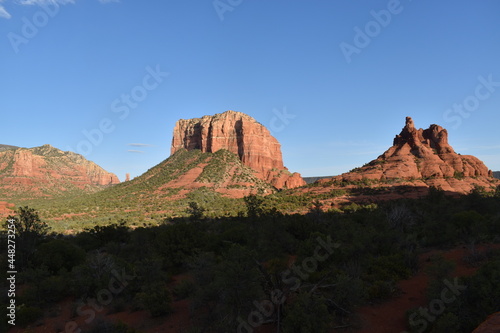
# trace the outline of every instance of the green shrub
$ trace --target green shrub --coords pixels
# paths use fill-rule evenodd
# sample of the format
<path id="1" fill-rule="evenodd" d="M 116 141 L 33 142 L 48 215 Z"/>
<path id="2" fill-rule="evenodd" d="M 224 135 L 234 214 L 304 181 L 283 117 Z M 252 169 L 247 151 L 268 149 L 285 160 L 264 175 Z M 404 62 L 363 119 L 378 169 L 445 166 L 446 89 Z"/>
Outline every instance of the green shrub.
<path id="1" fill-rule="evenodd" d="M 433 325 L 431 332 L 430 330 L 431 333 L 454 332 L 460 332 L 461 328 L 460 327 L 460 318 L 458 318 L 455 314 L 448 312 L 439 317 Z"/>
<path id="2" fill-rule="evenodd" d="M 411 272 L 409 268 L 405 266 L 405 256 L 401 253 L 391 255 L 378 257 L 370 259 L 365 277 L 368 284 L 367 289 L 368 299 L 375 300 L 385 299 L 391 296 L 396 290 L 396 282 L 402 279 L 408 278 L 411 274 Z"/>
<path id="3" fill-rule="evenodd" d="M 286 316 L 283 321 L 283 331 L 286 333 L 325 333 L 329 332 L 331 317 L 328 311 L 325 300 L 319 297 L 313 296 L 308 293 L 300 293 L 292 304 L 288 305 L 285 309 Z"/>
<path id="4" fill-rule="evenodd" d="M 177 299 L 184 299 L 190 297 L 193 293 L 196 287 L 194 283 L 191 279 L 185 279 L 181 281 L 174 287 L 173 292 Z"/>
<path id="5" fill-rule="evenodd" d="M 369 300 L 381 300 L 386 299 L 392 296 L 392 295 L 395 291 L 395 283 L 392 281 L 376 281 L 369 285 L 369 286 L 367 290 Z"/>
<path id="6" fill-rule="evenodd" d="M 170 293 L 164 285 L 159 284 L 155 286 L 152 286 L 141 292 L 136 295 L 137 298 L 145 310 L 149 311 L 152 317 L 157 317 L 169 314 L 173 311 L 172 306 L 172 298 Z"/>
<path id="7" fill-rule="evenodd" d="M 335 285 L 332 292 L 329 296 L 329 298 L 335 300 L 330 305 L 335 313 L 341 317 L 347 315 L 355 310 L 355 308 L 361 304 L 365 296 L 363 286 L 363 282 L 357 277 L 353 277 L 342 273 L 337 276 L 335 280 Z"/>
<path id="8" fill-rule="evenodd" d="M 455 270 L 456 264 L 452 261 L 446 259 L 440 255 L 435 255 L 430 257 L 431 264 L 424 270 L 430 277 L 432 279 L 440 281 L 447 277 L 449 277 L 451 273 Z"/>
<path id="9" fill-rule="evenodd" d="M 35 261 L 38 265 L 44 265 L 53 273 L 57 273 L 61 268 L 65 269 L 70 272 L 72 268 L 84 262 L 85 258 L 85 251 L 67 241 L 59 239 L 54 239 L 40 245 L 36 254 Z"/>
<path id="10" fill-rule="evenodd" d="M 189 215 L 192 221 L 200 220 L 203 217 L 205 210 L 201 205 L 196 202 L 192 201 L 188 203 L 189 208 L 186 209 L 186 211 Z"/>
<path id="11" fill-rule="evenodd" d="M 368 268 L 369 276 L 376 280 L 389 280 L 396 281 L 407 278 L 411 275 L 409 268 L 405 266 L 405 259 L 403 253 L 399 253 L 391 255 L 382 256 L 371 259 Z"/>
<path id="12" fill-rule="evenodd" d="M 70 291 L 69 286 L 69 280 L 68 275 L 63 275 L 61 276 L 52 276 L 40 282 L 38 287 L 41 298 L 47 302 L 56 302 L 64 298 L 69 295 Z"/>
<path id="13" fill-rule="evenodd" d="M 16 324 L 22 327 L 26 327 L 27 325 L 32 323 L 42 317 L 43 313 L 43 312 L 40 308 L 36 307 L 26 306 L 21 306 L 17 309 L 16 316 Z"/>
<path id="14" fill-rule="evenodd" d="M 109 225 L 103 226 L 98 225 L 91 228 L 86 229 L 86 232 L 94 238 L 97 242 L 98 246 L 103 246 L 111 242 L 121 243 L 125 243 L 129 241 L 130 237 L 129 228 L 126 226 L 127 222 L 121 218 L 118 223 L 114 223 Z"/>
<path id="15" fill-rule="evenodd" d="M 338 197 L 343 196 L 347 194 L 347 191 L 344 189 L 333 189 L 329 192 L 329 196 L 332 197 Z"/>

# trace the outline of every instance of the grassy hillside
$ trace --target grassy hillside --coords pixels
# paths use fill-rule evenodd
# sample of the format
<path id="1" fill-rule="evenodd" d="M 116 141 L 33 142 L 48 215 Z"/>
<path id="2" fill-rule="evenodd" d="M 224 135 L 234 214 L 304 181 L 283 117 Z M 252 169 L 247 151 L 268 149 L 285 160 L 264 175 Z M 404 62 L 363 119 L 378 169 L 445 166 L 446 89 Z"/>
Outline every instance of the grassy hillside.
<path id="1" fill-rule="evenodd" d="M 134 224 L 157 224 L 167 217 L 186 215 L 189 202 L 196 202 L 205 212 L 205 216 L 227 216 L 237 214 L 243 207 L 243 199 L 233 199 L 223 193 L 227 190 L 246 190 L 258 193 L 269 193 L 275 191 L 270 185 L 259 179 L 254 175 L 254 171 L 241 163 L 237 156 L 225 150 L 220 150 L 215 153 L 203 153 L 198 150 L 180 150 L 173 155 L 133 180 L 115 185 L 97 193 L 92 194 L 54 200 L 33 200 L 29 204 L 40 210 L 42 216 L 49 219 L 56 228 L 60 230 L 78 228 L 99 224 L 108 224 L 112 221 L 117 221 L 125 219 Z M 196 178 L 183 186 L 177 182 L 197 168 L 204 167 Z"/>

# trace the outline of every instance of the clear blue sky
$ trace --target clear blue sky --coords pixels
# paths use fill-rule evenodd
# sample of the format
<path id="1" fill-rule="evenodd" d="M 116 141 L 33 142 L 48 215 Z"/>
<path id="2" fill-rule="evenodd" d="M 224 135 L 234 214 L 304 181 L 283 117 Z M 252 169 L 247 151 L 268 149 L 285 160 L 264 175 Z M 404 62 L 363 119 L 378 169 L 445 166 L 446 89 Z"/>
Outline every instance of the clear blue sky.
<path id="1" fill-rule="evenodd" d="M 427 128 L 433 122 L 448 129 L 451 143 L 458 153 L 476 155 L 491 169 L 500 171 L 500 2 L 495 0 L 469 1 L 404 0 L 400 1 L 358 1 L 222 0 L 218 1 L 154 0 L 122 0 L 118 1 L 90 0 L 58 1 L 24 0 L 0 0 L 0 93 L 1 126 L 0 143 L 28 147 L 50 144 L 60 149 L 87 152 L 86 157 L 123 179 L 126 172 L 136 177 L 169 156 L 172 132 L 176 120 L 214 114 L 231 109 L 247 113 L 269 128 L 281 144 L 285 165 L 291 170 L 310 176 L 339 174 L 374 159 L 391 145 L 394 137 L 404 125 L 405 116 L 412 116 L 417 127 Z M 93 135 L 94 145 L 85 137 L 84 130 Z M 280 119 L 277 115 L 285 113 L 294 117 Z"/>

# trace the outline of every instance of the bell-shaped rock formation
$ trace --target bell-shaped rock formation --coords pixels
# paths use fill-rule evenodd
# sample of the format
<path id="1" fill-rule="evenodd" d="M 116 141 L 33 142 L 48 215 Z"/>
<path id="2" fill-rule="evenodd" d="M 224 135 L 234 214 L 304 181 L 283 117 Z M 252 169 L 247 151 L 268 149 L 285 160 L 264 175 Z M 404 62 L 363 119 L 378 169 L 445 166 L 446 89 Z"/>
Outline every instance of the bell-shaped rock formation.
<path id="1" fill-rule="evenodd" d="M 364 179 L 380 181 L 399 179 L 415 181 L 424 186 L 438 186 L 444 190 L 464 193 L 469 191 L 476 185 L 490 188 L 498 183 L 492 177 L 492 172 L 475 156 L 457 154 L 448 142 L 448 133 L 446 129 L 434 124 L 427 129 L 416 129 L 411 118 L 407 116 L 405 125 L 400 134 L 395 137 L 392 146 L 376 159 L 359 168 L 333 178 L 342 181 L 358 181 Z"/>
<path id="2" fill-rule="evenodd" d="M 433 177 L 438 178 L 457 177 L 491 177 L 491 173 L 483 163 L 474 156 L 457 154 L 449 144 L 447 130 L 435 124 L 424 130 L 415 128 L 411 118 L 407 117 L 405 126 L 399 135 L 395 137 L 393 146 L 376 160 L 386 165 L 382 166 L 381 171 L 386 178 L 393 178 L 397 177 L 408 178 L 429 178 Z"/>
<path id="3" fill-rule="evenodd" d="M 259 178 L 268 182 L 277 188 L 291 188 L 306 185 L 299 173 L 290 173 L 283 164 L 281 149 L 279 143 L 262 124 L 258 123 L 255 119 L 243 113 L 234 111 L 227 111 L 216 115 L 177 121 L 174 130 L 171 148 L 171 155 L 183 148 L 189 150 L 199 149 L 203 152 L 214 153 L 221 149 L 225 149 L 237 155 L 243 164 L 255 170 Z"/>

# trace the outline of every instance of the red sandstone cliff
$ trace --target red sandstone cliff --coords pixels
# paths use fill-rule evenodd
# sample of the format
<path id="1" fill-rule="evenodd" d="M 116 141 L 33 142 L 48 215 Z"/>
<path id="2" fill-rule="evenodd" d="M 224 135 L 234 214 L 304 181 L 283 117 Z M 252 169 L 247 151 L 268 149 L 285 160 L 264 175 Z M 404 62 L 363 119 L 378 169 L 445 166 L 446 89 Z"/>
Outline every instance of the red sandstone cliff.
<path id="1" fill-rule="evenodd" d="M 24 148 L 11 149 L 0 151 L 0 194 L 4 197 L 26 197 L 49 196 L 64 193 L 70 190 L 80 190 L 86 192 L 93 192 L 101 187 L 119 183 L 119 179 L 113 174 L 106 171 L 96 164 L 87 160 L 83 156 L 70 152 L 64 152 L 49 145 L 42 146 L 28 149 Z"/>
<path id="2" fill-rule="evenodd" d="M 259 178 L 268 182 L 277 188 L 291 188 L 306 185 L 299 173 L 290 173 L 283 164 L 281 151 L 279 142 L 273 137 L 267 129 L 253 118 L 243 113 L 234 111 L 227 111 L 216 115 L 177 121 L 174 130 L 171 148 L 171 155 L 183 147 L 188 150 L 199 149 L 203 152 L 215 152 L 221 149 L 225 149 L 237 155 L 244 165 L 248 166 L 257 172 Z"/>
<path id="3" fill-rule="evenodd" d="M 359 168 L 333 178 L 339 181 L 358 181 L 364 179 L 382 181 L 398 179 L 403 180 L 413 180 L 419 186 L 440 186 L 443 190 L 464 193 L 468 192 L 476 185 L 483 186 L 487 189 L 499 183 L 492 176 L 492 172 L 475 156 L 457 154 L 449 144 L 447 130 L 434 124 L 427 129 L 416 129 L 411 118 L 407 116 L 405 126 L 399 135 L 396 135 L 392 146 L 378 158 Z"/>

